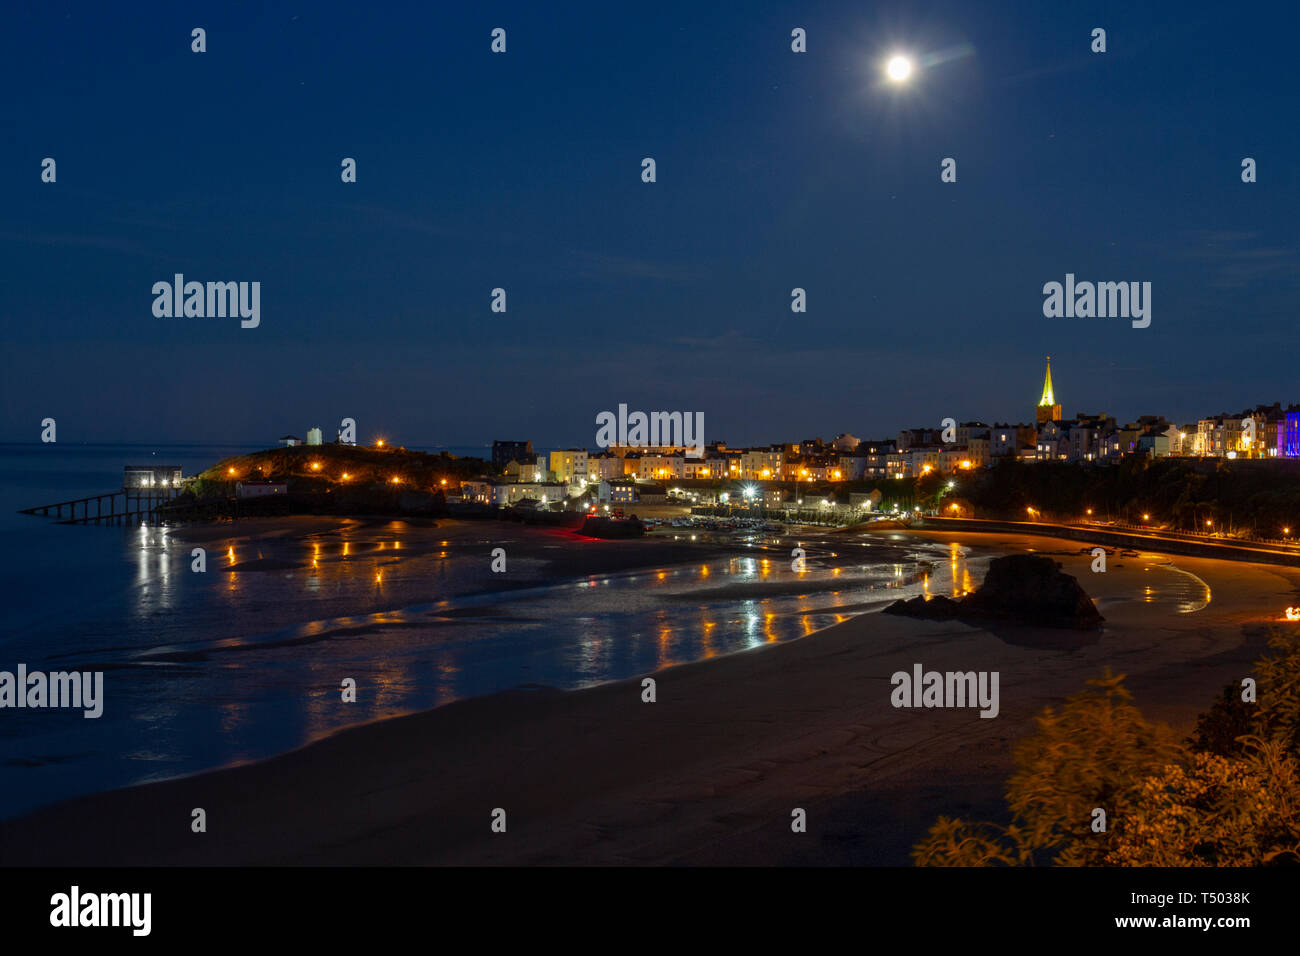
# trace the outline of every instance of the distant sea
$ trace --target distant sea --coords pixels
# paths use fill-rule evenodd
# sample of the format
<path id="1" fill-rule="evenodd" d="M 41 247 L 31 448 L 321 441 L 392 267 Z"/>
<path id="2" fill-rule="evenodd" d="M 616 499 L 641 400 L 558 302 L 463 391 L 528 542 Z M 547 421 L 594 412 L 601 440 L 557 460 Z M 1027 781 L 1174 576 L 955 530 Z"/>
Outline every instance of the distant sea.
<path id="1" fill-rule="evenodd" d="M 391 520 L 279 522 L 273 531 L 235 545 L 230 526 L 206 527 L 209 571 L 192 574 L 188 529 L 73 526 L 15 513 L 22 508 L 120 489 L 125 464 L 178 464 L 188 476 L 228 456 L 264 449 L 266 444 L 72 445 L 0 445 L 0 572 L 5 582 L 4 626 L 0 631 L 0 670 L 97 670 L 105 672 L 105 714 L 94 721 L 70 710 L 0 710 L 0 818 L 73 796 L 270 756 L 354 723 L 529 684 L 572 688 L 629 677 L 666 666 L 805 635 L 861 611 L 863 600 L 911 596 L 911 566 L 873 560 L 870 544 L 838 572 L 836 591 L 700 601 L 674 595 L 732 583 L 780 583 L 789 576 L 788 562 L 762 563 L 751 557 L 562 581 L 547 579 L 543 559 L 514 561 L 507 586 L 485 570 L 491 546 L 536 553 L 538 531 L 506 522 L 470 522 L 443 530 Z M 916 557 L 930 559 L 937 575 L 970 576 L 970 563 L 939 546 L 917 542 Z M 357 703 L 339 706 L 339 681 L 354 676 L 361 691 Z M 489 458 L 491 447 L 420 449 Z"/>

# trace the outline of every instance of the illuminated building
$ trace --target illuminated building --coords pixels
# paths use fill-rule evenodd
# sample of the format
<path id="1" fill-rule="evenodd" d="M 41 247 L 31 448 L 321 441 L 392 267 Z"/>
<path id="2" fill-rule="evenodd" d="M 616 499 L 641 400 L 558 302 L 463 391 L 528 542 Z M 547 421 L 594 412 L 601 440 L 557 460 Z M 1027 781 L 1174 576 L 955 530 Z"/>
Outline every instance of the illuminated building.
<path id="1" fill-rule="evenodd" d="M 1060 420 L 1062 416 L 1062 405 L 1055 402 L 1052 381 L 1050 363 L 1050 356 L 1048 356 L 1046 372 L 1042 395 L 1036 410 L 1036 420 L 1039 425 L 1052 421 Z"/>
<path id="2" fill-rule="evenodd" d="M 1300 457 L 1300 412 L 1286 411 L 1284 420 L 1279 423 L 1279 439 L 1278 444 L 1280 448 L 1279 457 L 1296 458 Z"/>

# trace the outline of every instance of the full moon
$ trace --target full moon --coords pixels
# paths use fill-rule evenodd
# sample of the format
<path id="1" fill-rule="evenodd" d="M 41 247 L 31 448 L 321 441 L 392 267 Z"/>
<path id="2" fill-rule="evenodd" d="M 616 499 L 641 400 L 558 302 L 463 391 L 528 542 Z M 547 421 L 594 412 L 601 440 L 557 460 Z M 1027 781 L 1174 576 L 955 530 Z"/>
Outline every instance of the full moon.
<path id="1" fill-rule="evenodd" d="M 906 57 L 900 56 L 895 56 L 887 63 L 887 72 L 890 79 L 896 82 L 901 82 L 907 79 L 912 70 L 912 66 L 910 62 Z"/>

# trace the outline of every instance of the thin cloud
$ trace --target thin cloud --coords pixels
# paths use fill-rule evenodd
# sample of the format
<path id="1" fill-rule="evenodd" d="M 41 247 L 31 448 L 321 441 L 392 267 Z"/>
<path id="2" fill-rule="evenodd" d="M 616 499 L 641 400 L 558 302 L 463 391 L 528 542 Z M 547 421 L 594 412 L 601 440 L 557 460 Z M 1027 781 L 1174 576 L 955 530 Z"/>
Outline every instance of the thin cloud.
<path id="1" fill-rule="evenodd" d="M 705 273 L 700 267 L 675 263 L 667 263 L 632 257 L 617 256 L 605 253 L 579 251 L 574 254 L 579 276 L 585 278 L 606 277 L 610 276 L 628 278 L 650 279 L 673 282 L 687 282 L 696 281 L 705 277 Z"/>

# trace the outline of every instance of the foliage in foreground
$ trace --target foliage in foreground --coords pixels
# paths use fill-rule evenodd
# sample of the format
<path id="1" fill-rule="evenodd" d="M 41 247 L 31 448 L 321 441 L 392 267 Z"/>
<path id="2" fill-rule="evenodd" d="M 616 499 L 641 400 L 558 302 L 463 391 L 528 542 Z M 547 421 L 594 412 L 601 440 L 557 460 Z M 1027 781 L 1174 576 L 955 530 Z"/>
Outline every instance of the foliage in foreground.
<path id="1" fill-rule="evenodd" d="M 1118 675 L 1089 681 L 1089 689 L 1069 698 L 1058 713 L 1048 708 L 1036 719 L 1036 731 L 1016 746 L 1016 770 L 1007 783 L 1006 800 L 1013 822 L 1007 826 L 940 817 L 912 852 L 914 863 L 924 866 L 1055 865 L 1151 866 L 1242 866 L 1300 864 L 1300 638 L 1276 630 L 1268 642 L 1271 652 L 1255 664 L 1258 702 L 1241 701 L 1241 688 L 1233 686 L 1199 719 L 1193 738 L 1179 744 L 1169 726 L 1144 719 Z M 1094 831 L 1095 809 L 1105 810 L 1105 832 Z"/>

